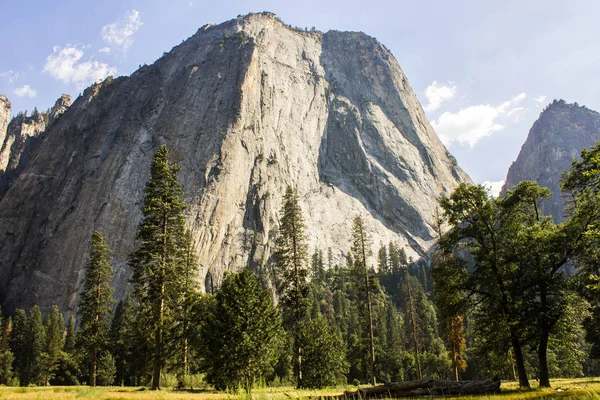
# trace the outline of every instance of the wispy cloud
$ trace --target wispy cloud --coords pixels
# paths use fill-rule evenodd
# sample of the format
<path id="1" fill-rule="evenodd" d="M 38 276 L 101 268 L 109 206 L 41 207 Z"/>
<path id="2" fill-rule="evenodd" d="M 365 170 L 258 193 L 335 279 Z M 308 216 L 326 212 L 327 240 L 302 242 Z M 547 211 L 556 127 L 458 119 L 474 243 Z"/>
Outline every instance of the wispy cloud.
<path id="1" fill-rule="evenodd" d="M 8 70 L 10 71 L 0 72 L 0 77 L 1 77 L 11 84 L 15 83 L 18 79 L 20 74 L 19 71 L 14 72 L 16 71 Z"/>
<path id="2" fill-rule="evenodd" d="M 98 51 L 101 53 L 110 53 L 110 49 L 111 50 L 109 47 L 106 47 L 102 48 Z"/>
<path id="3" fill-rule="evenodd" d="M 53 48 L 53 52 L 47 58 L 44 68 L 44 72 L 49 74 L 56 79 L 68 83 L 73 83 L 80 89 L 92 83 L 105 78 L 110 75 L 115 75 L 117 72 L 115 68 L 101 62 L 89 60 L 82 60 L 85 48 L 69 45 L 66 47 L 57 46 Z"/>
<path id="4" fill-rule="evenodd" d="M 488 105 L 476 105 L 467 107 L 455 112 L 444 112 L 437 120 L 433 121 L 432 125 L 444 144 L 449 145 L 456 142 L 463 146 L 468 145 L 472 147 L 481 139 L 503 129 L 502 119 L 517 122 L 523 115 L 526 110 L 526 108 L 516 106 L 526 98 L 526 93 L 521 93 L 513 98 L 496 106 Z"/>
<path id="5" fill-rule="evenodd" d="M 487 190 L 491 197 L 499 197 L 499 195 L 506 181 L 502 180 L 500 181 L 487 181 L 483 182 L 483 185 Z"/>
<path id="6" fill-rule="evenodd" d="M 12 92 L 15 94 L 19 97 L 28 97 L 33 98 L 37 96 L 37 92 L 34 88 L 33 90 L 29 85 L 23 85 L 23 86 L 16 89 Z"/>
<path id="7" fill-rule="evenodd" d="M 113 23 L 103 26 L 102 31 L 102 37 L 107 43 L 119 46 L 121 46 L 125 52 L 133 44 L 133 40 L 132 36 L 136 33 L 143 24 L 141 21 L 139 12 L 136 10 L 132 10 L 127 13 L 125 17 Z"/>
<path id="8" fill-rule="evenodd" d="M 447 84 L 440 84 L 436 81 L 434 81 L 426 88 L 425 93 L 428 103 L 424 108 L 425 111 L 433 111 L 438 109 L 441 105 L 443 103 L 453 99 L 456 93 L 456 87 L 451 81 Z"/>
<path id="9" fill-rule="evenodd" d="M 544 105 L 546 103 L 547 97 L 546 95 L 540 95 L 534 99 L 536 102 L 538 107 Z"/>

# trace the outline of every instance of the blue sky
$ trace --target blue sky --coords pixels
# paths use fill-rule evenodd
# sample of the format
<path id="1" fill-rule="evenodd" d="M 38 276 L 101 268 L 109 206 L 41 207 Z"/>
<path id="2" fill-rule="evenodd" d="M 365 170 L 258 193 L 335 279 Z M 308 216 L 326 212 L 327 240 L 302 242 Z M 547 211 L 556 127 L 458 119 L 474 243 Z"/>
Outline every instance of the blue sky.
<path id="1" fill-rule="evenodd" d="M 96 1 L 66 0 L 55 2 L 32 0 L 26 4 L 11 0 L 2 0 L 0 7 L 2 44 L 0 48 L 0 93 L 6 94 L 13 106 L 13 113 L 35 107 L 46 110 L 63 92 L 76 96 L 90 83 L 108 74 L 129 75 L 141 64 L 149 64 L 207 23 L 218 23 L 249 12 L 272 11 L 288 24 L 308 28 L 362 31 L 376 38 L 390 49 L 401 65 L 435 129 L 459 163 L 476 182 L 504 180 L 510 164 L 516 157 L 529 129 L 545 105 L 557 97 L 600 111 L 600 25 L 597 21 L 600 11 L 600 0 L 463 1 L 327 1 L 255 1 L 154 0 Z"/>

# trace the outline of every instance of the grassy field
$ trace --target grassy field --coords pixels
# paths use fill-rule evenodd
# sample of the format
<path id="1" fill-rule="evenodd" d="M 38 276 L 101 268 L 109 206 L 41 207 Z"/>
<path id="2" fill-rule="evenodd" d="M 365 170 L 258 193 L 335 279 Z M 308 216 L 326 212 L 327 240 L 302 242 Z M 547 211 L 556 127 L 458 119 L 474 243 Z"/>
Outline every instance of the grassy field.
<path id="1" fill-rule="evenodd" d="M 25 399 L 47 399 L 51 400 L 66 399 L 95 399 L 152 400 L 156 399 L 175 400 L 191 399 L 204 400 L 249 400 L 251 396 L 244 394 L 231 394 L 206 390 L 192 392 L 165 390 L 153 392 L 143 388 L 103 387 L 90 388 L 82 386 L 78 387 L 31 387 L 27 388 L 9 387 L 0 387 L 0 400 Z M 528 391 L 519 391 L 515 382 L 507 382 L 502 384 L 502 391 L 499 395 L 461 397 L 461 399 L 496 399 L 500 400 L 519 399 L 545 399 L 549 398 L 564 399 L 600 399 L 600 378 L 583 378 L 581 379 L 557 379 L 552 381 L 553 389 L 549 390 L 535 389 Z M 253 390 L 252 399 L 257 400 L 287 400 L 292 399 L 340 394 L 347 388 L 335 388 L 316 391 L 298 390 L 288 387 L 281 388 L 266 388 Z M 353 390 L 353 386 L 346 389 Z"/>

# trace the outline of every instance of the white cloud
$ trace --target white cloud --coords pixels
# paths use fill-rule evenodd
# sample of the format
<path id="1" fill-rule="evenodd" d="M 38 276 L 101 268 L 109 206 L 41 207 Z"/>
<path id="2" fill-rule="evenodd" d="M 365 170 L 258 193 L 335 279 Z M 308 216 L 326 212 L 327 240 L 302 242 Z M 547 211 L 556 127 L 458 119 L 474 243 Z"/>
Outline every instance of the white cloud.
<path id="1" fill-rule="evenodd" d="M 481 139 L 503 129 L 504 125 L 499 122 L 500 119 L 510 119 L 514 122 L 518 121 L 526 110 L 522 107 L 515 106 L 526 98 L 526 94 L 522 93 L 517 96 L 496 106 L 488 105 L 476 105 L 467 107 L 455 112 L 444 112 L 437 120 L 432 122 L 432 125 L 442 141 L 446 145 L 456 142 L 463 146 L 467 144 L 472 147 Z"/>
<path id="2" fill-rule="evenodd" d="M 28 97 L 33 98 L 37 96 L 37 92 L 34 88 L 33 90 L 29 85 L 25 85 L 21 87 L 14 90 L 13 93 L 14 93 L 19 97 Z"/>
<path id="3" fill-rule="evenodd" d="M 503 186 L 504 186 L 505 182 L 504 180 L 500 181 L 487 181 L 483 182 L 483 185 L 487 190 L 491 197 L 498 197 Z"/>
<path id="4" fill-rule="evenodd" d="M 111 50 L 109 47 L 106 47 L 102 48 L 98 51 L 101 53 L 110 53 L 110 49 Z"/>
<path id="5" fill-rule="evenodd" d="M 103 26 L 102 31 L 102 38 L 110 44 L 121 46 L 125 52 L 133 43 L 133 36 L 143 24 L 141 21 L 139 13 L 136 9 L 128 12 L 125 17 L 113 23 Z"/>
<path id="6" fill-rule="evenodd" d="M 90 60 L 82 60 L 84 53 L 82 48 L 75 46 L 66 47 L 54 46 L 53 53 L 48 56 L 44 67 L 44 71 L 56 79 L 68 83 L 73 83 L 80 89 L 92 83 L 103 79 L 110 75 L 116 75 L 116 69 L 104 63 Z"/>
<path id="7" fill-rule="evenodd" d="M 425 111 L 433 111 L 439 108 L 441 104 L 450 100 L 455 97 L 456 91 L 456 86 L 450 82 L 446 85 L 442 84 L 440 85 L 437 81 L 433 81 L 425 90 L 425 95 L 427 99 L 428 104 L 424 107 Z"/>
<path id="8" fill-rule="evenodd" d="M 0 77 L 4 78 L 7 82 L 11 84 L 15 83 L 18 79 L 20 74 L 18 71 L 15 72 L 11 70 L 3 72 L 0 73 Z"/>
<path id="9" fill-rule="evenodd" d="M 537 97 L 536 96 L 535 100 L 537 104 L 537 106 L 545 105 L 547 97 L 548 96 L 542 95 L 541 95 Z"/>

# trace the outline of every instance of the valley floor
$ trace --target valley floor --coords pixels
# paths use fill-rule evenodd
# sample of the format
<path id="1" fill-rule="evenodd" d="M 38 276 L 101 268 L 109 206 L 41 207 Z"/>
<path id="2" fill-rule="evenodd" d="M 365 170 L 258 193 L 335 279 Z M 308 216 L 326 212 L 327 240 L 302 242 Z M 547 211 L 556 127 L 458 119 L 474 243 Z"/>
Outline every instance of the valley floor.
<path id="1" fill-rule="evenodd" d="M 156 399 L 173 400 L 193 399 L 202 400 L 249 400 L 250 396 L 243 394 L 232 394 L 207 390 L 189 391 L 179 391 L 165 390 L 153 392 L 143 388 L 119 387 L 101 387 L 91 388 L 83 386 L 75 387 L 4 387 L 0 386 L 0 400 L 25 399 L 45 399 L 49 400 L 70 399 L 152 400 Z M 582 378 L 580 379 L 556 379 L 552 381 L 553 389 L 549 390 L 535 389 L 524 391 L 519 391 L 516 382 L 503 382 L 500 394 L 489 396 L 478 396 L 460 397 L 460 399 L 494 399 L 501 400 L 524 399 L 600 399 L 600 378 Z M 316 391 L 306 390 L 296 390 L 290 387 L 256 389 L 251 397 L 256 400 L 284 400 L 341 394 L 346 389 L 351 390 L 355 387 L 341 388 L 333 388 Z"/>

